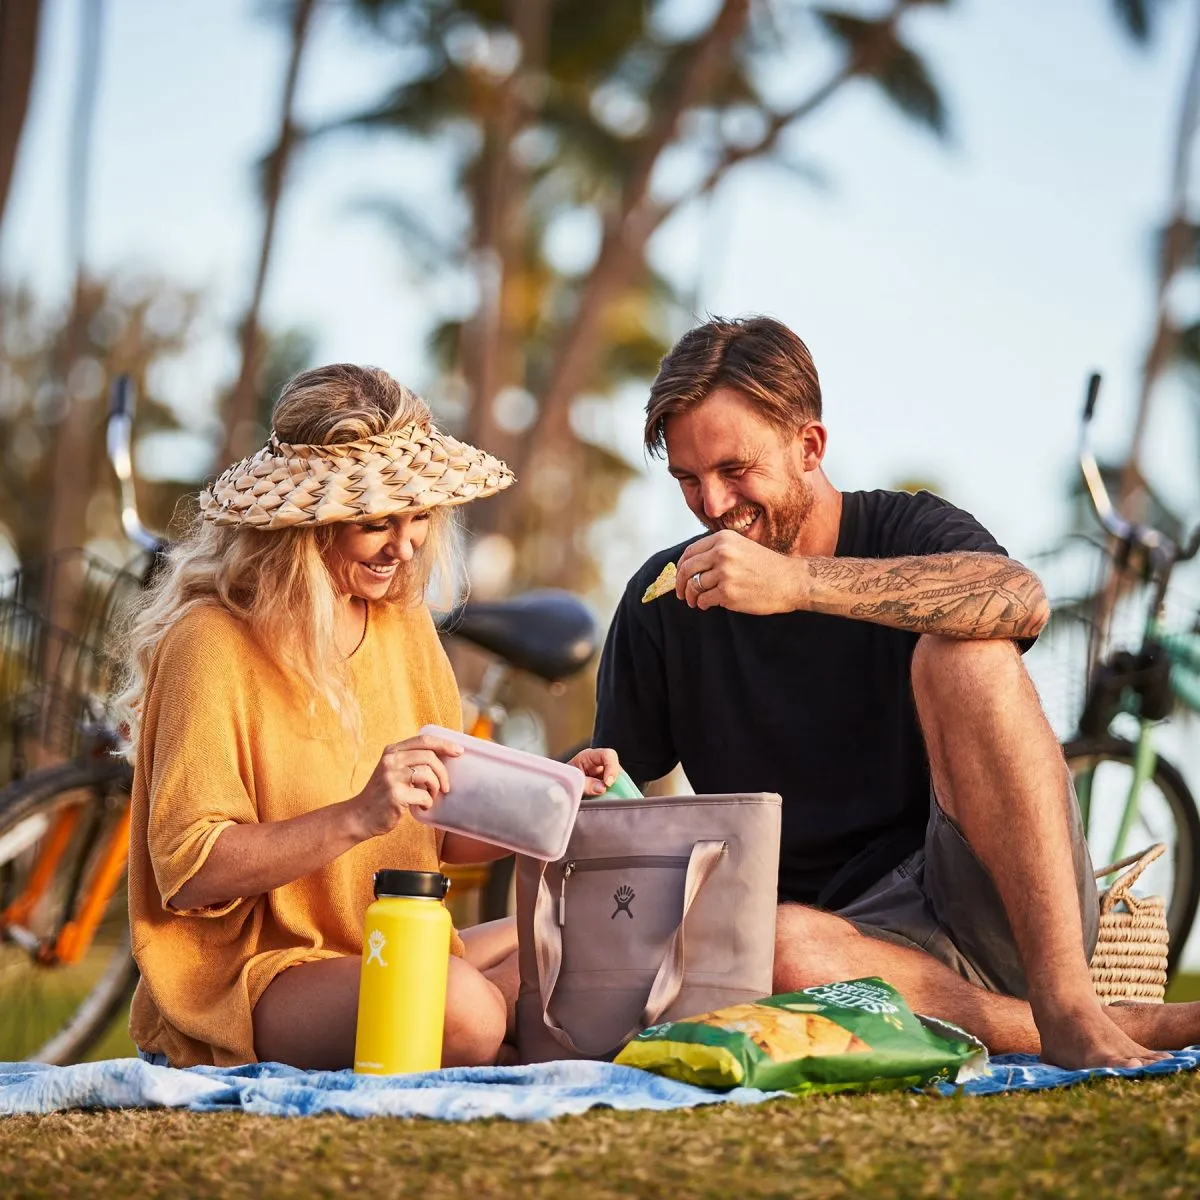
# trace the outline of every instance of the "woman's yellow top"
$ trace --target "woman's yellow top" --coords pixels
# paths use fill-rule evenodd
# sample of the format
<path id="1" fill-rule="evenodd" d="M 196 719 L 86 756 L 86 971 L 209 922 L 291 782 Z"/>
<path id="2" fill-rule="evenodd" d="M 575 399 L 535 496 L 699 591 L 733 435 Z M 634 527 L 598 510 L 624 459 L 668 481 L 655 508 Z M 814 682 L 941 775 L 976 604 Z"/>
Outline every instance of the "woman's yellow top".
<path id="1" fill-rule="evenodd" d="M 130 1033 L 139 1049 L 165 1054 L 172 1066 L 255 1062 L 251 1011 L 278 973 L 298 963 L 361 953 L 362 916 L 373 897 L 373 873 L 380 868 L 438 870 L 441 833 L 405 814 L 393 832 L 360 843 L 316 872 L 265 894 L 240 898 L 216 908 L 178 912 L 166 903 L 203 865 L 222 830 L 235 823 L 282 821 L 352 797 L 364 787 L 386 746 L 414 735 L 426 722 L 461 729 L 461 704 L 452 671 L 427 610 L 370 607 L 364 640 L 349 661 L 351 687 L 361 707 L 362 739 L 358 745 L 321 698 L 311 713 L 308 698 L 236 616 L 213 604 L 192 610 L 168 633 L 156 651 L 146 682 L 142 728 L 134 765 L 128 883 L 133 950 L 142 975 L 131 1006 Z M 455 934 L 453 952 L 462 954 L 462 942 Z"/>

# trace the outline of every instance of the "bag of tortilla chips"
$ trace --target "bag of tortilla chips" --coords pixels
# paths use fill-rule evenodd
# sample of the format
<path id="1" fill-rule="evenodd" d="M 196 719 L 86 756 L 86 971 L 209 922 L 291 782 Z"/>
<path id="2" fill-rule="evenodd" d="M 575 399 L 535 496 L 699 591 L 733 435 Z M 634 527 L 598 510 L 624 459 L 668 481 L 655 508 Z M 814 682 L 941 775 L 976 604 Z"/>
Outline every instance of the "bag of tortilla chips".
<path id="1" fill-rule="evenodd" d="M 813 987 L 651 1027 L 628 1044 L 614 1060 L 619 1064 L 642 1068 L 680 1081 L 712 1088 L 748 1087 L 797 1093 L 880 1090 L 925 1086 L 935 1081 L 963 1082 L 982 1072 L 988 1053 L 981 1043 L 953 1025 L 913 1014 L 896 990 L 879 978 L 868 978 Z"/>

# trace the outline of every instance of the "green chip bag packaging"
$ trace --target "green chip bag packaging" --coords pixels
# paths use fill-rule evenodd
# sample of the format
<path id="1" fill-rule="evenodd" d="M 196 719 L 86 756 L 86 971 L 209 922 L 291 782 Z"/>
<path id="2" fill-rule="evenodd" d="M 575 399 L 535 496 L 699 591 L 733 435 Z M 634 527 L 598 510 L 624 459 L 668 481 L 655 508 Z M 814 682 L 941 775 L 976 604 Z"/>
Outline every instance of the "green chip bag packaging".
<path id="1" fill-rule="evenodd" d="M 913 1014 L 895 989 L 879 978 L 867 978 L 807 988 L 648 1028 L 624 1048 L 614 1061 L 701 1086 L 723 1089 L 741 1086 L 798 1093 L 878 1090 L 925 1086 L 937 1081 L 963 1082 L 981 1073 L 988 1059 L 984 1045 L 949 1023 Z"/>

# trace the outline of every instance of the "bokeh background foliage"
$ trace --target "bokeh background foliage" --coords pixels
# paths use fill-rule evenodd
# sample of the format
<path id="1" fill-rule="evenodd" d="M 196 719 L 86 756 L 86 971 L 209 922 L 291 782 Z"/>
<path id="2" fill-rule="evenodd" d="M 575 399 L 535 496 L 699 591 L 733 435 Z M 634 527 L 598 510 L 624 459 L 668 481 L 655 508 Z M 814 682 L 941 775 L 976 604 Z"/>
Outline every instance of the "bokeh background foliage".
<path id="1" fill-rule="evenodd" d="M 384 155 L 396 167 L 359 182 L 335 222 L 371 226 L 395 255 L 395 307 L 406 314 L 420 296 L 421 363 L 402 371 L 383 343 L 371 355 L 426 392 L 442 425 L 508 459 L 521 482 L 499 498 L 468 509 L 471 585 L 484 598 L 549 584 L 585 593 L 604 617 L 628 575 L 649 551 L 653 512 L 629 508 L 647 480 L 636 437 L 646 387 L 664 350 L 712 304 L 712 274 L 734 232 L 756 219 L 752 194 L 837 196 L 825 219 L 856 200 L 839 189 L 860 142 L 842 144 L 842 168 L 812 148 L 837 114 L 856 107 L 883 133 L 860 137 L 862 152 L 877 154 L 882 140 L 902 162 L 935 145 L 949 158 L 971 147 L 976 127 L 959 119 L 944 78 L 953 24 L 980 19 L 966 0 L 608 0 L 277 0 L 251 5 L 229 0 L 223 21 L 256 21 L 271 33 L 273 93 L 259 88 L 253 122 L 265 132 L 256 157 L 239 168 L 253 179 L 257 209 L 234 304 L 165 256 L 112 262 L 95 252 L 95 229 L 107 216 L 96 147 L 108 144 L 104 102 L 122 46 L 141 0 L 5 0 L 0 16 L 0 563 L 7 568 L 64 546 L 85 544 L 117 562 L 127 556 L 100 437 L 106 396 L 118 373 L 133 375 L 141 398 L 137 430 L 142 506 L 151 525 L 174 528 L 193 511 L 186 499 L 219 468 L 261 443 L 278 386 L 295 370 L 342 354 L 322 326 L 273 315 L 271 283 L 298 253 L 287 222 L 325 171 L 338 172 L 349 156 Z M 1191 181 L 1200 78 L 1193 48 L 1160 126 L 1173 151 L 1162 211 L 1141 231 L 1145 277 L 1153 282 L 1131 424 L 1104 464 L 1130 506 L 1174 529 L 1184 524 L 1178 489 L 1159 487 L 1145 461 L 1154 400 L 1165 379 L 1190 415 L 1191 454 L 1199 447 L 1200 305 L 1190 291 L 1200 257 Z M 67 286 L 55 288 L 31 266 L 8 200 L 40 162 L 21 156 L 22 141 L 53 81 L 65 94 L 60 258 L 67 264 Z M 1182 31 L 1177 0 L 1095 0 L 1084 8 L 1109 39 L 1151 53 L 1169 30 Z M 517 699 L 540 712 L 551 749 L 584 737 L 590 724 L 591 680 L 584 678 L 560 701 L 530 687 Z M 1075 563 L 1088 516 L 1078 499 L 1043 534 L 1083 612 L 1095 572 Z M 877 485 L 943 486 L 946 462 L 897 459 Z M 357 74 L 371 81 L 321 105 L 309 100 L 317 76 Z M 179 138 L 200 137 L 204 112 L 169 113 Z M 875 354 L 868 295 L 864 295 L 860 353 Z M 187 20 L 180 41 L 148 50 L 159 57 L 187 54 Z M 199 374 L 215 382 L 184 403 L 180 393 Z M 876 187 L 904 188 L 881 164 Z M 749 264 L 724 263 L 726 276 L 750 275 Z M 1048 37 L 1029 10 L 1027 38 Z M 459 659 L 467 687 L 480 664 Z M 139 126 L 114 131 L 137 140 Z"/>

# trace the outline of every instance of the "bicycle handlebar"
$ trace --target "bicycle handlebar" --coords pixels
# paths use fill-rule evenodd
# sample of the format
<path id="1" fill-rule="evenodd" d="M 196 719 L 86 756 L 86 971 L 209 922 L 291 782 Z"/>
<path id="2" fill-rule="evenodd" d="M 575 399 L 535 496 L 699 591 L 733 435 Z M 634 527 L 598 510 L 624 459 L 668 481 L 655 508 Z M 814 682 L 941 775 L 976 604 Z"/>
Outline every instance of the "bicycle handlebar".
<path id="1" fill-rule="evenodd" d="M 1108 491 L 1090 444 L 1090 427 L 1097 403 L 1102 377 L 1094 371 L 1089 378 L 1081 424 L 1079 450 L 1080 466 L 1094 510 L 1104 529 L 1115 538 L 1129 546 L 1136 544 L 1150 553 L 1161 562 L 1164 558 L 1171 564 L 1187 561 L 1200 553 L 1200 525 L 1185 544 L 1178 545 L 1160 531 L 1129 521 L 1117 510 Z"/>
<path id="2" fill-rule="evenodd" d="M 1090 377 L 1086 396 L 1083 420 L 1085 427 L 1091 421 L 1097 400 L 1101 383 L 1101 377 L 1099 373 L 1093 372 Z"/>
<path id="3" fill-rule="evenodd" d="M 106 430 L 106 444 L 108 457 L 120 485 L 121 503 L 121 521 L 125 534 L 134 544 L 151 553 L 159 553 L 163 544 L 162 539 L 147 529 L 140 520 L 137 508 L 132 466 L 132 431 L 136 400 L 132 379 L 127 375 L 119 375 L 112 387 Z"/>

